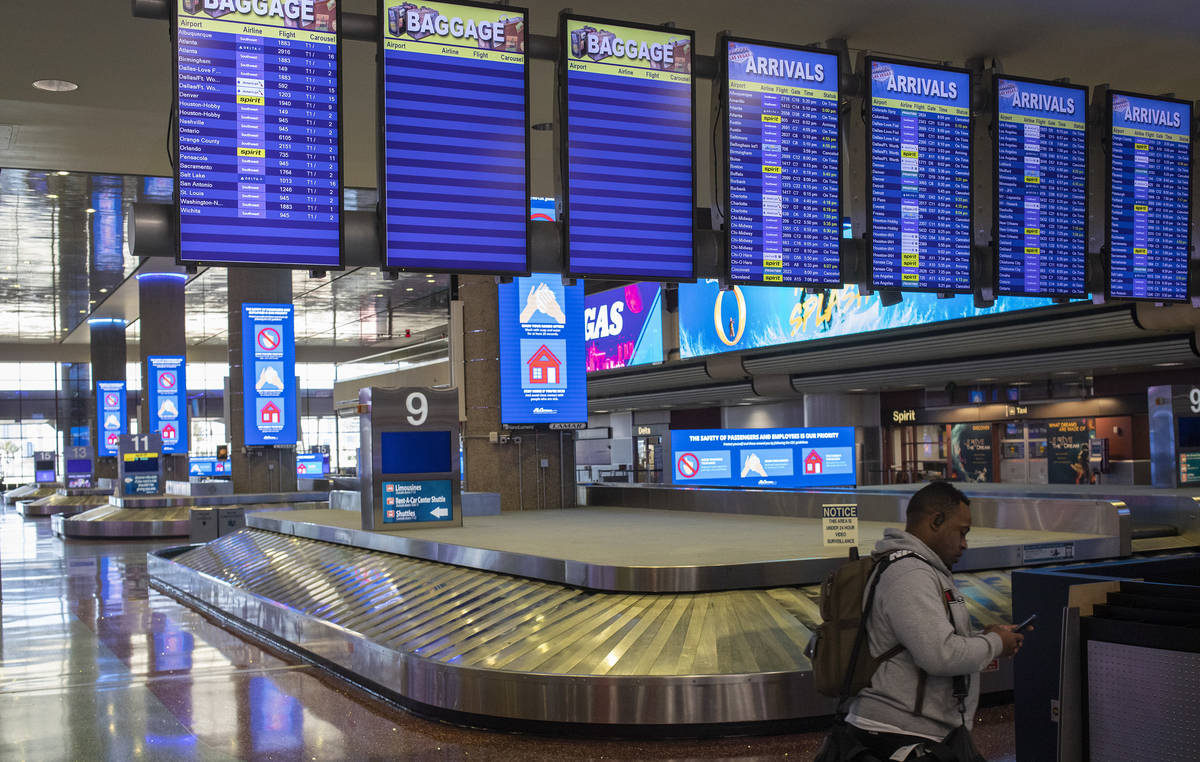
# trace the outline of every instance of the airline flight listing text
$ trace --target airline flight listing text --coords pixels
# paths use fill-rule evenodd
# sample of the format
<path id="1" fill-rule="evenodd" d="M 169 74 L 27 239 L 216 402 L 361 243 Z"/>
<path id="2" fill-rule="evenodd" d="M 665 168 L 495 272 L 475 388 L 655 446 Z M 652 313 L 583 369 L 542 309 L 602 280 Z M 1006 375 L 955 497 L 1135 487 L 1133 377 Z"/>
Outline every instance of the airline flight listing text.
<path id="1" fill-rule="evenodd" d="M 1085 120 L 1086 91 L 1082 89 L 1001 78 L 997 80 L 999 103 L 997 141 L 997 164 L 998 288 L 1000 294 L 1033 295 L 1082 295 L 1086 290 L 1085 276 L 1087 209 Z"/>
<path id="2" fill-rule="evenodd" d="M 1190 147 L 1191 109 L 1189 104 L 1110 92 L 1112 109 L 1110 238 L 1111 260 L 1109 289 L 1112 296 L 1143 299 L 1186 300 L 1187 291 L 1190 196 Z"/>
<path id="3" fill-rule="evenodd" d="M 303 266 L 336 266 L 339 262 L 339 174 L 336 33 L 291 25 L 306 21 L 204 9 L 204 4 L 180 0 L 177 51 L 179 110 L 179 185 L 181 253 L 184 260 L 237 264 L 283 264 Z M 332 20 L 321 18 L 321 25 L 332 26 Z"/>
<path id="4" fill-rule="evenodd" d="M 870 149 L 870 201 L 872 280 L 875 287 L 951 291 L 970 290 L 971 219 L 969 77 L 965 72 L 871 60 Z"/>
<path id="5" fill-rule="evenodd" d="M 833 285 L 841 281 L 840 259 L 838 89 L 837 55 L 734 41 L 728 41 L 728 79 L 730 275 L 732 282 L 755 283 Z"/>

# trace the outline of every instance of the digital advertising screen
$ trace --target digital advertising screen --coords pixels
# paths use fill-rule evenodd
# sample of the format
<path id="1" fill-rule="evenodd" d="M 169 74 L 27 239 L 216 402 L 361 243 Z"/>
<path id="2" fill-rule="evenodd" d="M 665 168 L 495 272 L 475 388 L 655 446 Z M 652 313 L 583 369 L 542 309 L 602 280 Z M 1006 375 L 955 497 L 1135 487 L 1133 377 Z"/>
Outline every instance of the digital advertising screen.
<path id="1" fill-rule="evenodd" d="M 401 270 L 525 274 L 529 272 L 527 226 L 529 217 L 527 67 L 526 55 L 527 13 L 524 9 L 477 4 L 381 0 L 379 16 L 382 38 L 380 75 L 381 177 L 387 268 Z"/>
<path id="2" fill-rule="evenodd" d="M 300 478 L 322 478 L 327 475 L 328 471 L 326 467 L 325 454 L 319 453 L 297 453 L 296 458 L 296 464 L 297 476 Z"/>
<path id="3" fill-rule="evenodd" d="M 246 304 L 242 307 L 242 336 L 245 445 L 295 445 L 297 438 L 297 397 L 295 361 L 294 306 L 290 304 Z"/>
<path id="4" fill-rule="evenodd" d="M 586 344 L 586 371 L 591 372 L 659 362 L 663 362 L 662 309 L 661 285 L 657 283 L 634 283 L 584 296 L 584 337 Z"/>
<path id="5" fill-rule="evenodd" d="M 219 460 L 213 456 L 191 456 L 189 460 L 189 477 L 225 477 L 230 476 L 229 460 Z"/>
<path id="6" fill-rule="evenodd" d="M 269 2 L 234 0 L 175 0 L 175 77 L 178 117 L 175 129 L 179 259 L 184 263 L 238 265 L 272 265 L 320 269 L 341 268 L 342 177 L 340 155 L 339 4 L 334 0 L 294 0 Z"/>
<path id="7" fill-rule="evenodd" d="M 790 488 L 856 486 L 854 429 L 850 426 L 824 429 L 810 428 L 679 430 L 670 431 L 673 480 L 674 485 L 753 488 L 770 487 Z"/>
<path id="8" fill-rule="evenodd" d="M 1191 237 L 1191 141 L 1192 115 L 1190 102 L 1109 91 L 1110 161 L 1108 183 L 1109 296 L 1120 298 L 1160 301 L 1185 301 L 1188 297 L 1188 265 Z"/>
<path id="9" fill-rule="evenodd" d="M 162 450 L 164 454 L 186 454 L 188 449 L 188 430 L 186 384 L 186 358 L 182 356 L 149 356 L 147 360 L 150 382 L 148 386 L 149 426 L 151 432 L 159 432 L 162 440 Z"/>
<path id="10" fill-rule="evenodd" d="M 559 274 L 539 275 L 499 284 L 499 301 L 501 420 L 504 425 L 545 424 L 556 426 L 587 423 L 587 397 L 583 329 L 583 283 L 565 287 Z"/>
<path id="11" fill-rule="evenodd" d="M 946 300 L 933 293 L 908 293 L 901 303 L 885 307 L 878 293 L 863 295 L 856 284 L 823 291 L 801 288 L 790 289 L 765 286 L 735 286 L 723 292 L 716 279 L 704 279 L 692 284 L 680 284 L 678 288 L 679 347 L 681 359 L 733 351 L 740 351 L 984 316 L 1029 309 L 1053 307 L 1053 299 L 1013 296 L 997 297 L 991 307 L 975 307 L 972 295 L 960 294 Z"/>
<path id="12" fill-rule="evenodd" d="M 646 280 L 689 281 L 694 278 L 695 141 L 693 132 L 695 96 L 692 63 L 694 33 L 679 29 L 639 25 L 563 14 L 560 18 L 560 69 L 564 222 L 569 274 Z"/>
<path id="13" fill-rule="evenodd" d="M 872 288 L 953 292 L 970 292 L 971 214 L 971 155 L 970 76 L 967 70 L 920 65 L 867 57 L 870 74 L 870 100 L 867 143 L 869 196 L 868 231 Z"/>
<path id="14" fill-rule="evenodd" d="M 437 431 L 410 431 L 380 432 L 380 466 L 382 474 L 420 474 L 452 472 L 451 432 L 447 429 Z"/>
<path id="15" fill-rule="evenodd" d="M 726 156 L 727 177 L 726 210 L 729 253 L 728 275 L 731 283 L 755 284 L 840 286 L 841 193 L 839 111 L 839 70 L 837 53 L 724 37 Z"/>
<path id="16" fill-rule="evenodd" d="M 97 419 L 99 432 L 96 450 L 98 455 L 104 457 L 114 457 L 118 455 L 121 436 L 127 433 L 126 395 L 126 383 L 122 381 L 96 381 Z"/>
<path id="17" fill-rule="evenodd" d="M 1088 88 L 1009 77 L 995 77 L 996 103 L 994 217 L 996 228 L 997 268 L 996 293 L 1010 295 L 1083 297 L 1086 293 L 1088 151 L 1086 121 Z"/>

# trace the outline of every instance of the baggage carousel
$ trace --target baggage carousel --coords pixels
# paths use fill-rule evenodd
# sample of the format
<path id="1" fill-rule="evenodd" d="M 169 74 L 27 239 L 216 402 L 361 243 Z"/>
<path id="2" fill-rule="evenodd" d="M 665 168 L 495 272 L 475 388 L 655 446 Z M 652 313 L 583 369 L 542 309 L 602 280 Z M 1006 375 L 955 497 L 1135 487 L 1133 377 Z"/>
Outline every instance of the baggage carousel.
<path id="1" fill-rule="evenodd" d="M 605 735 L 718 735 L 779 728 L 833 712 L 832 701 L 815 693 L 805 647 L 818 620 L 819 581 L 846 553 L 822 546 L 819 519 L 803 516 L 756 516 L 592 507 L 467 518 L 459 529 L 363 532 L 354 513 L 335 510 L 268 511 L 247 515 L 247 528 L 209 543 L 157 551 L 149 556 L 151 584 L 258 640 L 324 667 L 355 684 L 418 711 L 471 725 Z M 974 504 L 978 523 L 956 579 L 977 626 L 1010 621 L 1010 574 L 986 563 L 995 558 L 1024 559 L 1008 567 L 1053 562 L 1042 549 L 1056 549 L 1079 560 L 1129 555 L 1128 511 L 1106 501 L 1049 501 L 1032 508 L 1012 498 L 1001 505 Z M 860 498 L 860 546 L 867 550 L 886 526 L 899 525 L 903 500 Z M 981 680 L 985 693 L 1011 689 L 1011 665 L 1003 660 Z M 1048 529 L 1025 526 L 1032 515 Z"/>
<path id="2" fill-rule="evenodd" d="M 314 508 L 328 504 L 328 492 L 293 492 L 286 493 L 243 494 L 109 498 L 103 504 L 72 516 L 58 514 L 51 516 L 51 527 L 54 534 L 67 538 L 105 538 L 109 539 L 171 537 L 189 537 L 191 530 L 191 509 L 231 507 L 243 508 L 247 511 L 269 509 Z"/>
<path id="3" fill-rule="evenodd" d="M 60 514 L 68 517 L 107 503 L 112 493 L 112 489 L 59 489 L 53 494 L 35 500 L 23 499 L 17 502 L 17 511 L 25 517 L 43 517 Z"/>

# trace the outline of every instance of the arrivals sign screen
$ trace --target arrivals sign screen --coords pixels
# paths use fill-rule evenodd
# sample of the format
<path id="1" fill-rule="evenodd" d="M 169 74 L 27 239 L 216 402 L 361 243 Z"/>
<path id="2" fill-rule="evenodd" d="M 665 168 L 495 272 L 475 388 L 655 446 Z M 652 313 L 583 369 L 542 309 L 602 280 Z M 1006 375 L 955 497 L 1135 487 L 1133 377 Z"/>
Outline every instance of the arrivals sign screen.
<path id="1" fill-rule="evenodd" d="M 868 150 L 870 209 L 867 217 L 873 288 L 961 292 L 970 291 L 971 215 L 971 153 L 970 74 L 965 70 L 915 65 L 869 57 L 870 91 Z"/>
<path id="2" fill-rule="evenodd" d="M 561 16 L 562 106 L 566 241 L 569 270 L 571 274 L 674 281 L 694 279 L 694 86 L 692 74 L 693 32 L 662 27 L 648 27 L 565 15 Z"/>
<path id="3" fill-rule="evenodd" d="M 455 3 L 415 3 L 404 0 L 383 0 L 381 8 L 382 56 L 380 97 L 382 134 L 382 185 L 387 267 L 404 270 L 528 274 L 527 221 L 529 217 L 528 180 L 528 126 L 526 42 L 527 14 L 523 9 Z"/>
<path id="4" fill-rule="evenodd" d="M 1112 297 L 1164 301 L 1186 301 L 1191 221 L 1191 106 L 1188 102 L 1109 91 L 1111 154 L 1109 172 L 1108 238 L 1110 253 L 1109 293 Z"/>
<path id="5" fill-rule="evenodd" d="M 162 453 L 167 454 L 186 454 L 188 449 L 188 430 L 186 386 L 186 359 L 182 356 L 149 356 L 147 360 L 150 380 L 148 391 L 149 417 L 150 431 L 160 433 L 162 441 Z"/>
<path id="6" fill-rule="evenodd" d="M 235 265 L 276 265 L 316 268 L 341 267 L 341 192 L 338 19 L 337 0 L 177 0 L 175 47 L 178 118 L 176 139 L 180 261 Z"/>
<path id="7" fill-rule="evenodd" d="M 247 304 L 243 305 L 242 323 L 244 428 L 246 445 L 295 445 L 297 438 L 297 396 L 295 366 L 294 308 L 291 304 Z"/>
<path id="8" fill-rule="evenodd" d="M 120 437 L 127 433 L 126 396 L 126 383 L 122 381 L 97 381 L 96 389 L 98 430 L 97 455 L 104 457 L 116 457 L 119 451 Z"/>
<path id="9" fill-rule="evenodd" d="M 730 282 L 746 284 L 841 286 L 840 247 L 841 233 L 838 97 L 838 57 L 835 53 L 732 39 L 724 40 L 726 60 L 727 204 Z"/>
<path id="10" fill-rule="evenodd" d="M 587 419 L 587 397 L 583 332 L 583 285 L 564 286 L 560 274 L 519 278 L 499 286 L 501 418 L 503 424 L 548 424 L 554 426 L 585 423 Z"/>
<path id="11" fill-rule="evenodd" d="M 663 361 L 661 285 L 657 283 L 633 283 L 623 287 L 586 295 L 584 301 L 584 336 L 586 343 L 586 371 L 590 372 Z"/>
<path id="12" fill-rule="evenodd" d="M 1087 88 L 999 76 L 995 80 L 997 125 L 996 134 L 995 212 L 998 257 L 997 284 L 999 294 L 1043 296 L 1082 296 L 1086 294 L 1085 266 L 1087 250 L 1087 149 L 1086 118 Z"/>
<path id="13" fill-rule="evenodd" d="M 799 488 L 812 487 L 856 486 L 854 429 L 849 426 L 825 429 L 806 428 L 686 430 L 674 430 L 670 432 L 674 484 L 681 485 L 758 488 L 763 487 Z"/>

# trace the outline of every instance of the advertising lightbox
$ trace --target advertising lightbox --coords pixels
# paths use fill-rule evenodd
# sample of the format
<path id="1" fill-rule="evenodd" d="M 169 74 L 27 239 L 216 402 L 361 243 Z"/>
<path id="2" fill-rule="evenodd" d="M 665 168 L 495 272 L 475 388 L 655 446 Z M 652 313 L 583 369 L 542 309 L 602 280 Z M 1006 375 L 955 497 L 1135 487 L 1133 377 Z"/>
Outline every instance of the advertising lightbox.
<path id="1" fill-rule="evenodd" d="M 295 365 L 294 306 L 289 304 L 257 304 L 245 303 L 242 312 L 242 327 L 244 430 L 246 445 L 295 445 L 297 438 L 297 397 Z"/>
<path id="2" fill-rule="evenodd" d="M 674 430 L 670 432 L 673 483 L 678 486 L 765 488 L 794 488 L 856 486 L 854 429 L 850 427 L 823 428 Z"/>
<path id="3" fill-rule="evenodd" d="M 585 424 L 587 419 L 587 394 L 584 350 L 583 285 L 564 286 L 561 276 L 554 274 L 518 278 L 499 286 L 501 420 L 504 425 L 544 424 L 564 428 Z"/>
<path id="4" fill-rule="evenodd" d="M 586 343 L 586 371 L 591 372 L 663 361 L 661 286 L 657 283 L 633 283 L 620 288 L 606 290 L 585 296 L 584 311 L 584 336 Z"/>
<path id="5" fill-rule="evenodd" d="M 146 359 L 149 371 L 148 395 L 150 431 L 160 433 L 162 440 L 162 453 L 167 454 L 185 454 L 188 449 L 188 427 L 186 385 L 186 358 L 182 356 L 151 356 Z"/>

